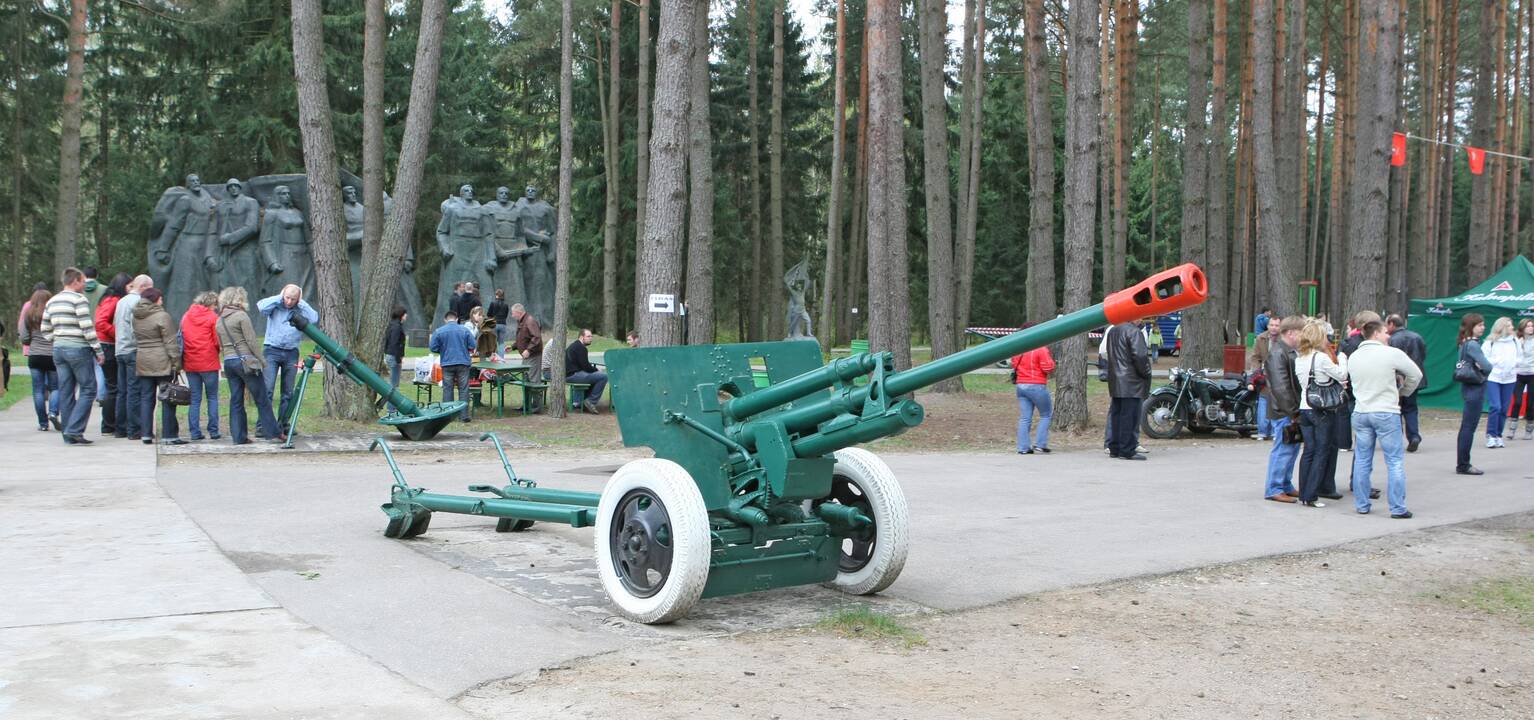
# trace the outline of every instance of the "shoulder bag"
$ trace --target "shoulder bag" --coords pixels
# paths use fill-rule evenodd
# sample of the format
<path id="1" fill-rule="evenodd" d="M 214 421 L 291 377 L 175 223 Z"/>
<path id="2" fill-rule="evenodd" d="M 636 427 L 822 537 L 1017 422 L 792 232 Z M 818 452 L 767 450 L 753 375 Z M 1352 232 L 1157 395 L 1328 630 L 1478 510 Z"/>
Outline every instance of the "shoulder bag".
<path id="1" fill-rule="evenodd" d="M 1341 407 L 1344 401 L 1342 383 L 1332 380 L 1325 383 L 1317 383 L 1315 375 L 1316 355 L 1312 353 L 1312 359 L 1305 394 L 1305 400 L 1311 409 L 1323 411 L 1334 411 Z"/>
<path id="2" fill-rule="evenodd" d="M 184 406 L 189 404 L 191 396 L 190 389 L 186 384 L 183 374 L 178 372 L 172 380 L 158 386 L 157 391 L 157 399 L 164 404 L 174 406 Z"/>
<path id="3" fill-rule="evenodd" d="M 241 353 L 238 356 L 246 375 L 252 376 L 263 373 L 254 356 Z M 224 332 L 230 338 L 232 346 L 238 354 L 241 340 L 248 346 L 250 341 L 242 335 L 237 339 L 230 329 L 224 317 L 220 317 L 217 322 Z"/>
<path id="4" fill-rule="evenodd" d="M 1482 374 L 1474 360 L 1470 358 L 1463 343 L 1460 348 L 1460 352 L 1453 376 L 1454 381 L 1469 385 L 1480 385 L 1486 382 L 1487 376 Z"/>

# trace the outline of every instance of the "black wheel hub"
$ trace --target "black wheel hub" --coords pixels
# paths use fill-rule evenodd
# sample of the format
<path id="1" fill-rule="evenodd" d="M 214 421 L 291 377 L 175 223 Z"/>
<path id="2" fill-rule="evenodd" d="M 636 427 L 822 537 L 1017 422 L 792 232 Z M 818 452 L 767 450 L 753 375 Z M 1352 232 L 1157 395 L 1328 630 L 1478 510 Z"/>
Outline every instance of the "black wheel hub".
<path id="1" fill-rule="evenodd" d="M 648 489 L 640 488 L 628 492 L 619 502 L 613 517 L 609 535 L 610 552 L 616 575 L 627 591 L 635 597 L 651 597 L 663 587 L 670 572 L 674 548 L 669 516 L 663 503 Z"/>
<path id="2" fill-rule="evenodd" d="M 838 569 L 843 573 L 857 572 L 866 566 L 872 558 L 876 547 L 876 526 L 872 524 L 844 538 L 838 562 Z M 850 477 L 836 473 L 832 479 L 832 487 L 830 495 L 825 499 L 813 504 L 817 506 L 827 502 L 833 502 L 858 509 L 865 516 L 874 521 L 875 515 L 868 497 L 861 487 Z"/>

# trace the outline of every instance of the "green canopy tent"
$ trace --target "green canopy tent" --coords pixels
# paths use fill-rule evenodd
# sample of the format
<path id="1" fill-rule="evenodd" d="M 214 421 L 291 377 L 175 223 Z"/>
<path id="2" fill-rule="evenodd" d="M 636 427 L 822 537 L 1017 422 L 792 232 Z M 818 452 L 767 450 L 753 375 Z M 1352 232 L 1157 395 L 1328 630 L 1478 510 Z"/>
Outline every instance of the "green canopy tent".
<path id="1" fill-rule="evenodd" d="M 1462 404 L 1458 385 L 1452 379 L 1457 353 L 1456 341 L 1460 322 L 1464 315 L 1472 312 L 1482 314 L 1489 329 L 1498 317 L 1510 317 L 1516 324 L 1521 317 L 1534 317 L 1534 264 L 1521 254 L 1483 282 L 1455 296 L 1433 299 L 1414 299 L 1410 301 L 1408 326 L 1424 338 L 1427 348 L 1425 367 L 1425 384 L 1419 395 L 1419 405 L 1428 407 L 1457 408 Z"/>

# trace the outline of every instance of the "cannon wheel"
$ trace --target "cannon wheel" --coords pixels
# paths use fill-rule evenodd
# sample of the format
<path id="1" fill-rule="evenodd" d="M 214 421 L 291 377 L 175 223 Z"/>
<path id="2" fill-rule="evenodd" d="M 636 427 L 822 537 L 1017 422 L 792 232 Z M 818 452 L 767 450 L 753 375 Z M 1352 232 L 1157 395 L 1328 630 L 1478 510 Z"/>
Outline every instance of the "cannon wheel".
<path id="1" fill-rule="evenodd" d="M 599 501 L 594 545 L 597 569 L 604 589 L 623 617 L 645 624 L 669 623 L 686 615 L 702 594 L 708 575 L 710 560 L 710 530 L 707 510 L 696 483 L 682 466 L 665 459 L 644 459 L 626 463 L 609 480 Z"/>
<path id="2" fill-rule="evenodd" d="M 1157 439 L 1174 439 L 1179 434 L 1184 424 L 1184 418 L 1174 411 L 1177 398 L 1172 395 L 1159 395 L 1151 397 L 1144 405 L 1142 424 L 1147 435 Z"/>
<path id="3" fill-rule="evenodd" d="M 909 524 L 907 503 L 895 475 L 878 456 L 859 447 L 836 450 L 831 495 L 824 501 L 861 506 L 874 521 L 872 532 L 865 538 L 848 538 L 843 541 L 838 576 L 828 586 L 850 594 L 863 595 L 880 592 L 893 583 L 901 573 L 908 554 Z"/>
<path id="4" fill-rule="evenodd" d="M 526 520 L 510 518 L 499 518 L 496 525 L 496 532 L 520 532 L 531 528 L 535 523 L 531 520 Z"/>

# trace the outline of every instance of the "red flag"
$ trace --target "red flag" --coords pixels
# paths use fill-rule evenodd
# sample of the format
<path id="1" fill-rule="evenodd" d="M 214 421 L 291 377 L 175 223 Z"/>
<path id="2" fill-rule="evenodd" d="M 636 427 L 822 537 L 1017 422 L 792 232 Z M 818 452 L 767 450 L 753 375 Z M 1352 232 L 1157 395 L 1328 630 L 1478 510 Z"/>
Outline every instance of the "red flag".
<path id="1" fill-rule="evenodd" d="M 1406 151 L 1407 137 L 1404 133 L 1398 132 L 1394 132 L 1392 138 L 1392 150 L 1390 164 L 1393 166 L 1404 166 L 1406 163 Z"/>
<path id="2" fill-rule="evenodd" d="M 1466 146 L 1469 168 L 1472 174 L 1479 175 L 1483 174 L 1485 159 L 1485 150 L 1481 148 Z"/>

